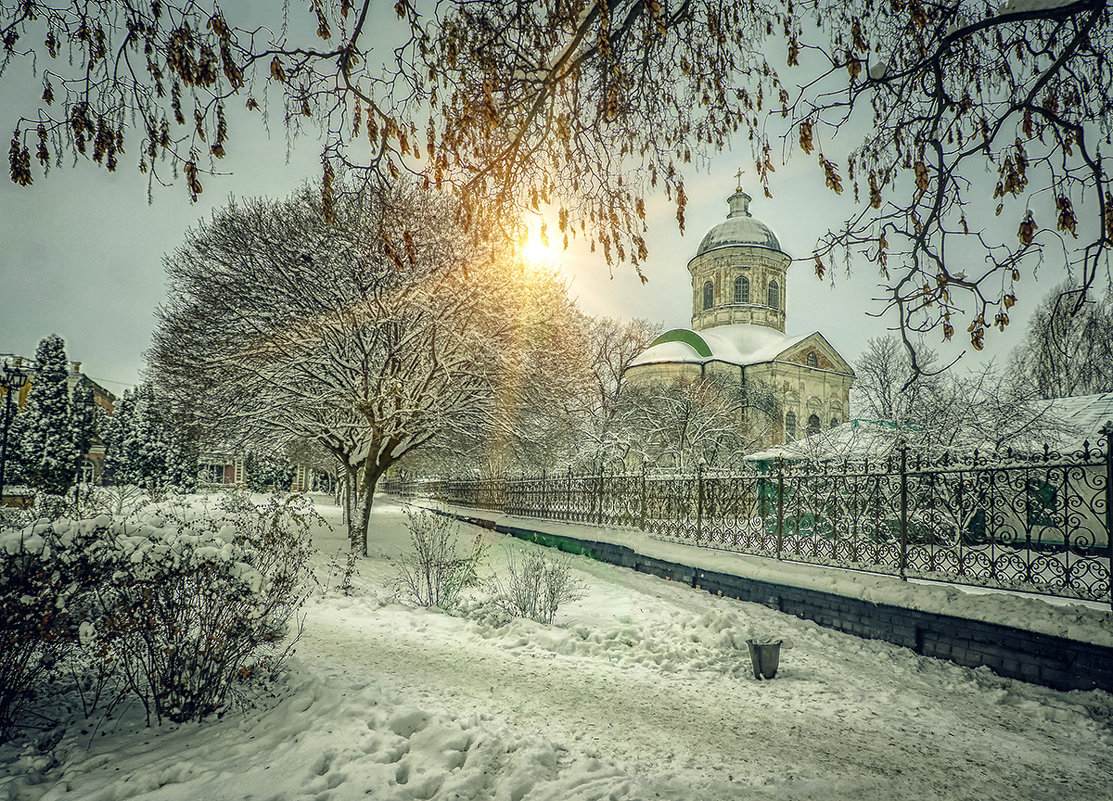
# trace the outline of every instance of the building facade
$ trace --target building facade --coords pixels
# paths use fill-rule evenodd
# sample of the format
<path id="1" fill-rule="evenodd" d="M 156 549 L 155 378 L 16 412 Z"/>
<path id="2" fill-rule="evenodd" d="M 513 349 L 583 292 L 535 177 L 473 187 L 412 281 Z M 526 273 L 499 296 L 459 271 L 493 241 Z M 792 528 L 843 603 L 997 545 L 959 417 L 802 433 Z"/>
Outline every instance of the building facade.
<path id="1" fill-rule="evenodd" d="M 746 412 L 773 419 L 742 419 L 738 424 L 766 431 L 763 447 L 784 443 L 846 423 L 849 413 L 849 391 L 855 377 L 851 367 L 819 332 L 792 336 L 786 335 L 787 270 L 791 261 L 771 229 L 749 213 L 750 196 L 738 188 L 728 200 L 729 216 L 708 231 L 688 265 L 692 283 L 692 324 L 690 329 L 675 329 L 662 335 L 628 367 L 624 375 L 631 384 L 693 382 L 706 377 L 723 377 L 743 387 L 761 386 L 775 398 L 774 412 Z"/>

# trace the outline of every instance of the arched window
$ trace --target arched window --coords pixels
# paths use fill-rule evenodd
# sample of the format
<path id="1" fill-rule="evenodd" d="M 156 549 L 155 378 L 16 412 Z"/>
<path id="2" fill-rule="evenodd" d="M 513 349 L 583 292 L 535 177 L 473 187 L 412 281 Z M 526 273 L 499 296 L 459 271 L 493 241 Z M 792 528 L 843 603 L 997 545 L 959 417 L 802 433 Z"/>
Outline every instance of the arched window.
<path id="1" fill-rule="evenodd" d="M 785 438 L 786 442 L 790 442 L 796 438 L 796 415 L 791 411 L 786 413 L 785 418 Z"/>
<path id="2" fill-rule="evenodd" d="M 807 366 L 814 368 L 818 367 L 818 360 L 817 356 L 815 352 L 808 352 L 806 359 Z"/>
<path id="3" fill-rule="evenodd" d="M 775 280 L 769 283 L 768 288 L 768 305 L 773 308 L 779 308 L 779 286 Z"/>
<path id="4" fill-rule="evenodd" d="M 734 303 L 750 303 L 750 286 L 748 278 L 739 275 L 735 280 L 734 285 Z"/>
<path id="5" fill-rule="evenodd" d="M 839 417 L 832 417 L 830 423 L 830 428 L 836 428 L 839 424 Z"/>
<path id="6" fill-rule="evenodd" d="M 713 308 L 714 303 L 714 288 L 712 282 L 710 280 L 704 284 L 703 291 L 703 307 L 705 310 Z"/>
<path id="7" fill-rule="evenodd" d="M 821 424 L 819 416 L 815 414 L 813 414 L 808 417 L 807 426 L 807 435 L 809 436 L 820 433 L 821 428 Z"/>

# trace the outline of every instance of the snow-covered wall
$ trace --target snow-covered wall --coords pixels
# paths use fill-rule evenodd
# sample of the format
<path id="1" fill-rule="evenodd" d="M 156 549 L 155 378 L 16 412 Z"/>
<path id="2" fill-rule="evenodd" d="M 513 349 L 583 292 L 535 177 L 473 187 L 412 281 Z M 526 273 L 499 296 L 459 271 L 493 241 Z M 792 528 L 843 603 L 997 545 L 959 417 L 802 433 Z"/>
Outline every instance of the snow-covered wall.
<path id="1" fill-rule="evenodd" d="M 786 585 L 709 570 L 643 554 L 625 545 L 555 534 L 462 513 L 442 512 L 471 523 L 540 544 L 583 555 L 688 585 L 714 594 L 762 604 L 829 628 L 910 648 L 921 655 L 948 660 L 967 667 L 988 667 L 999 675 L 1061 690 L 1100 689 L 1113 692 L 1113 647 L 972 619 L 870 601 L 804 587 Z"/>

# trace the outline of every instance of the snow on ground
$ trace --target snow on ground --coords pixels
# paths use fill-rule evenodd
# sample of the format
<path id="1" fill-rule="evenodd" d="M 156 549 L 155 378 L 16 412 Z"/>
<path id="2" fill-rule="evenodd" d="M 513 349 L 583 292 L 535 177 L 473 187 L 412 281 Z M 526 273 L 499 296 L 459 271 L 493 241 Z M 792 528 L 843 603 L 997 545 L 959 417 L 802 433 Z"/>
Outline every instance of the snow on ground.
<path id="1" fill-rule="evenodd" d="M 462 516 L 483 518 L 495 523 L 584 540 L 602 541 L 633 548 L 637 553 L 709 571 L 716 571 L 758 580 L 828 592 L 872 602 L 983 621 L 1113 647 L 1113 613 L 1110 604 L 924 580 L 903 581 L 894 576 L 787 561 L 657 539 L 631 528 L 604 528 L 588 525 L 554 522 L 426 502 L 430 508 L 441 508 Z"/>
<path id="2" fill-rule="evenodd" d="M 323 586 L 306 608 L 305 628 L 285 683 L 255 708 L 203 723 L 144 729 L 137 714 L 75 726 L 55 745 L 0 747 L 0 799 L 106 799 L 259 799 L 263 801 L 370 799 L 494 799 L 514 801 L 601 799 L 1009 799 L 1108 799 L 1113 791 L 1113 696 L 1102 692 L 1056 692 L 916 655 L 908 650 L 833 632 L 758 605 L 737 602 L 602 563 L 573 558 L 587 594 L 561 610 L 553 627 L 525 621 L 501 622 L 477 596 L 459 617 L 400 605 L 385 586 L 408 537 L 400 507 L 382 500 L 373 513 L 373 558 L 363 560 L 350 597 L 337 592 L 336 554 L 344 548 L 337 509 L 321 504 L 334 529 L 319 535 L 318 574 Z M 753 631 L 792 640 L 773 681 L 754 680 L 744 642 Z M 497 571 L 507 552 L 535 547 L 484 531 L 490 549 L 486 567 Z M 469 542 L 478 530 L 463 526 L 460 540 Z"/>

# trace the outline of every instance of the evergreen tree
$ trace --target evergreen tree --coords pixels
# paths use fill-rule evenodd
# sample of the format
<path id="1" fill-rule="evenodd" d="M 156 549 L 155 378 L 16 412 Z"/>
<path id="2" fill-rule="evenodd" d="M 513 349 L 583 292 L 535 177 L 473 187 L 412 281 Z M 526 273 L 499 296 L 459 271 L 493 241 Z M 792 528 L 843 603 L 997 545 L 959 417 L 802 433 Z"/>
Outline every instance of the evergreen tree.
<path id="1" fill-rule="evenodd" d="M 289 490 L 293 480 L 295 468 L 286 460 L 266 453 L 252 451 L 248 453 L 245 460 L 245 477 L 248 488 L 253 491 L 259 492 L 282 491 Z"/>
<path id="2" fill-rule="evenodd" d="M 136 395 L 135 391 L 127 389 L 115 406 L 114 414 L 105 421 L 104 437 L 106 445 L 106 468 L 110 473 L 114 484 L 138 483 L 138 476 L 134 466 L 135 462 L 135 438 L 134 434 Z"/>
<path id="3" fill-rule="evenodd" d="M 47 493 L 62 495 L 72 483 L 75 469 L 75 455 L 71 424 L 70 400 L 67 383 L 68 363 L 63 340 L 58 335 L 51 335 L 41 340 L 36 352 L 36 367 L 27 406 L 27 428 L 23 443 L 24 464 L 29 482 Z"/>
<path id="4" fill-rule="evenodd" d="M 136 483 L 150 489 L 162 486 L 165 482 L 167 470 L 167 455 L 168 445 L 165 434 L 162 415 L 151 384 L 147 383 L 138 387 L 134 431 L 134 468 L 137 478 Z"/>
<path id="5" fill-rule="evenodd" d="M 89 384 L 83 381 L 74 387 L 72 400 L 71 436 L 73 453 L 75 457 L 74 466 L 77 479 L 82 480 L 82 468 L 85 462 L 85 456 L 89 451 L 96 426 L 96 408 L 93 401 L 93 390 Z"/>
<path id="6" fill-rule="evenodd" d="M 199 464 L 199 449 L 196 439 L 184 425 L 168 425 L 165 435 L 167 444 L 166 461 L 166 479 L 169 484 L 180 491 L 189 492 L 196 490 L 198 484 Z"/>

